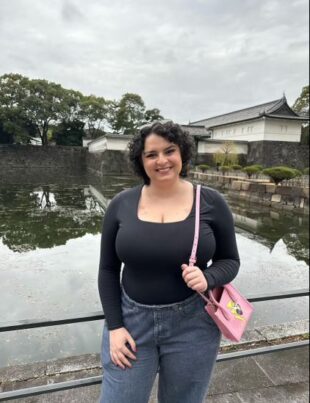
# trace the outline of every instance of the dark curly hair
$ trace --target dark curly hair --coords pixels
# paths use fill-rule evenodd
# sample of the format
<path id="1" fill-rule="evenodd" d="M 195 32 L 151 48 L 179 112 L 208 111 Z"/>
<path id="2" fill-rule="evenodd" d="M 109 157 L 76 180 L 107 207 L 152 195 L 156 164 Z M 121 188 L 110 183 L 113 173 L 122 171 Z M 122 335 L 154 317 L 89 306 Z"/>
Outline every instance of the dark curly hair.
<path id="1" fill-rule="evenodd" d="M 182 160 L 182 169 L 180 175 L 182 177 L 186 177 L 188 173 L 188 169 L 190 161 L 194 153 L 194 142 L 187 132 L 182 129 L 180 125 L 176 124 L 171 121 L 164 123 L 155 122 L 151 125 L 145 126 L 141 129 L 139 133 L 133 137 L 128 146 L 129 152 L 129 161 L 134 172 L 137 176 L 142 177 L 146 185 L 150 185 L 150 180 L 145 171 L 143 166 L 142 157 L 146 138 L 151 134 L 155 134 L 162 137 L 168 141 L 179 146 Z"/>

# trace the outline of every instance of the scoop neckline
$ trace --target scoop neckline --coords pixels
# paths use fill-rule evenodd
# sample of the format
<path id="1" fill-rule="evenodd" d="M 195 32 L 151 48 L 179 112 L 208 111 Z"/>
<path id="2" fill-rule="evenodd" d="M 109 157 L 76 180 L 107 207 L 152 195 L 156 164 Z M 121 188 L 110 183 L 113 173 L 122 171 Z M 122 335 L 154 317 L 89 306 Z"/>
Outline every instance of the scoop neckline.
<path id="1" fill-rule="evenodd" d="M 196 187 L 193 183 L 193 192 L 194 194 L 192 206 L 190 211 L 188 215 L 183 220 L 170 222 L 156 222 L 144 220 L 140 219 L 138 215 L 138 210 L 140 199 L 141 199 L 142 189 L 144 185 L 142 184 L 139 189 L 135 211 L 136 218 L 139 222 L 149 224 L 161 225 L 178 224 L 183 223 L 188 220 L 193 213 L 195 209 L 196 197 Z"/>

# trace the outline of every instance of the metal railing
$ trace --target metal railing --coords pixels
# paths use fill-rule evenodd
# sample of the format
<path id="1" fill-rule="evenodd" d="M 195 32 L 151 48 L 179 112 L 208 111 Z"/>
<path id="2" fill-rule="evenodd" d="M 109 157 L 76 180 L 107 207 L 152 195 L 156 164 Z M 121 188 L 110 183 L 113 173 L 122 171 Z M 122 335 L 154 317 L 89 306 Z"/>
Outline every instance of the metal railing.
<path id="1" fill-rule="evenodd" d="M 10 391 L 0 393 L 0 402 L 14 399 L 23 398 L 49 393 L 62 391 L 75 388 L 95 385 L 100 384 L 102 380 L 102 376 L 93 376 L 91 377 L 78 379 L 62 382 L 32 387 Z M 42 327 L 56 326 L 61 325 L 101 320 L 105 318 L 104 314 L 99 311 L 86 314 L 80 314 L 73 316 L 68 316 L 60 319 L 52 320 L 46 319 L 24 320 L 2 324 L 0 322 L 0 333 Z M 217 358 L 217 362 L 221 362 L 235 359 L 264 354 L 291 349 L 303 347 L 309 345 L 309 340 L 302 340 L 293 342 L 250 349 L 219 354 Z M 309 289 L 300 289 L 295 291 L 274 293 L 275 294 L 263 294 L 255 296 L 248 296 L 247 298 L 251 303 L 259 302 L 292 298 L 309 296 Z"/>

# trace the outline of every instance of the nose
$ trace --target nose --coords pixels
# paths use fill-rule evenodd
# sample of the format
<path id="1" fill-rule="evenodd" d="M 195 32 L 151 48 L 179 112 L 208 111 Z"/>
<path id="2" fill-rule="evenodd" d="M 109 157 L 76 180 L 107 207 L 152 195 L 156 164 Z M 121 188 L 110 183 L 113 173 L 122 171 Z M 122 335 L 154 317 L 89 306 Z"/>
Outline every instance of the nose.
<path id="1" fill-rule="evenodd" d="M 158 156 L 157 162 L 160 163 L 165 163 L 167 160 L 167 158 L 165 154 L 163 153 L 159 153 Z"/>

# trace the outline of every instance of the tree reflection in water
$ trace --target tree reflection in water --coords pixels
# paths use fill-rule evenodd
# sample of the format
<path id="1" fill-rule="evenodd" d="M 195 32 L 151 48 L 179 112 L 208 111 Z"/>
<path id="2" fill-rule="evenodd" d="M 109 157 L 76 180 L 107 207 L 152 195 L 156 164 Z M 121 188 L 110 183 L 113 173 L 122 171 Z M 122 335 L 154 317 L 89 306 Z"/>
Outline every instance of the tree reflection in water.
<path id="1" fill-rule="evenodd" d="M 90 186 L 80 185 L 47 185 L 36 187 L 28 185 L 23 187 L 12 185 L 0 188 L 0 240 L 13 251 L 19 252 L 41 248 L 51 248 L 57 245 L 62 245 L 71 239 L 81 237 L 87 233 L 96 234 L 100 232 L 105 208 L 98 201 L 101 197 L 106 200 L 111 198 L 124 188 L 135 185 L 130 178 L 112 177 L 104 177 L 102 183 L 96 185 L 96 191 L 98 199 L 92 194 Z M 289 253 L 298 260 L 302 260 L 309 264 L 309 216 L 296 214 L 295 212 L 275 211 L 261 205 L 249 204 L 243 201 L 230 199 L 228 195 L 228 202 L 234 214 L 237 231 L 241 231 L 247 236 L 268 247 L 271 253 L 278 241 L 283 240 Z"/>
<path id="2" fill-rule="evenodd" d="M 11 186 L 0 190 L 0 238 L 2 238 L 2 242 L 15 252 L 22 252 L 39 248 L 51 248 L 58 245 L 64 245 L 68 240 L 81 237 L 87 233 L 95 234 L 100 232 L 101 228 L 102 217 L 104 213 L 103 209 L 90 193 L 85 186 L 77 186 L 68 189 L 57 186 L 44 186 L 34 189 L 30 186 Z"/>
<path id="3" fill-rule="evenodd" d="M 303 260 L 309 265 L 309 215 L 300 215 L 293 212 L 283 211 L 275 211 L 263 206 L 258 205 L 248 204 L 242 201 L 230 200 L 229 203 L 234 214 L 236 227 L 246 231 L 248 234 L 258 242 L 263 244 L 269 248 L 270 252 L 272 252 L 276 244 L 281 240 L 285 243 L 288 253 L 292 255 L 298 260 Z"/>

